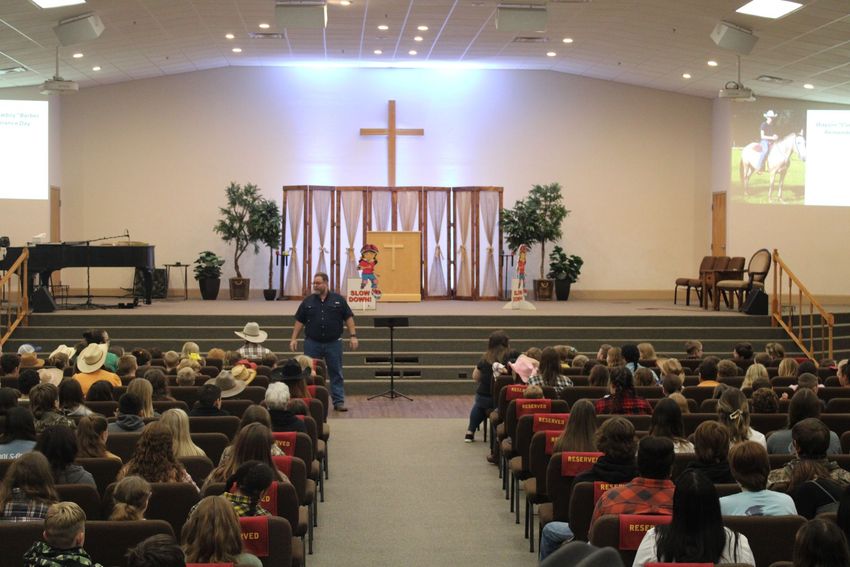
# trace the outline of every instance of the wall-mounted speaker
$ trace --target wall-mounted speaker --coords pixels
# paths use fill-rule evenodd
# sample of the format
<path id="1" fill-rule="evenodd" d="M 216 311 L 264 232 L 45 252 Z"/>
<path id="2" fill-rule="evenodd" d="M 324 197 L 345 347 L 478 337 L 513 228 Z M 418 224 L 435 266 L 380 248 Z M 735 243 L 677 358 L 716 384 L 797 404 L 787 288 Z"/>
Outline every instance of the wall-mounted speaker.
<path id="1" fill-rule="evenodd" d="M 759 39 L 757 36 L 753 35 L 751 31 L 725 22 L 720 22 L 715 27 L 711 34 L 711 38 L 719 47 L 733 51 L 741 55 L 749 55 L 752 50 Z"/>
<path id="2" fill-rule="evenodd" d="M 55 34 L 63 46 L 72 45 L 95 39 L 99 37 L 103 32 L 105 28 L 99 16 L 93 12 L 60 21 L 58 25 L 53 28 Z"/>
<path id="3" fill-rule="evenodd" d="M 301 28 L 324 29 L 327 24 L 327 4 L 323 1 L 311 1 L 281 0 L 276 3 L 275 10 L 276 19 L 280 28 Z"/>
<path id="4" fill-rule="evenodd" d="M 497 7 L 496 22 L 496 29 L 500 31 L 511 32 L 537 32 L 546 30 L 548 19 L 548 13 L 545 6 L 530 6 L 526 5 L 520 6 L 505 4 Z"/>

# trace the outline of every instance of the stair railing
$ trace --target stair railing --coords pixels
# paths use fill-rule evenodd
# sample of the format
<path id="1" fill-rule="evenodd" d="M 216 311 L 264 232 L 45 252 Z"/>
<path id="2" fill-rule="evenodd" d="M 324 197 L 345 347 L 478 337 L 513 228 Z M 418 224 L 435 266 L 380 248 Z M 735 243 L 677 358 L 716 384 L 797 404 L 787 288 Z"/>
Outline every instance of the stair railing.
<path id="1" fill-rule="evenodd" d="M 820 357 L 833 358 L 833 336 L 835 320 L 834 315 L 826 311 L 800 280 L 788 267 L 780 257 L 778 251 L 773 249 L 774 274 L 772 308 L 772 326 L 781 326 L 800 349 L 811 359 L 816 360 Z M 815 310 L 819 316 L 816 322 Z M 820 348 L 816 348 L 818 341 Z M 787 292 L 783 286 L 787 286 Z"/>
<path id="2" fill-rule="evenodd" d="M 29 308 L 28 283 L 28 263 L 29 251 L 24 247 L 20 256 L 6 273 L 0 277 L 0 335 L 0 347 L 2 347 L 10 337 L 12 333 L 21 323 L 28 324 Z"/>

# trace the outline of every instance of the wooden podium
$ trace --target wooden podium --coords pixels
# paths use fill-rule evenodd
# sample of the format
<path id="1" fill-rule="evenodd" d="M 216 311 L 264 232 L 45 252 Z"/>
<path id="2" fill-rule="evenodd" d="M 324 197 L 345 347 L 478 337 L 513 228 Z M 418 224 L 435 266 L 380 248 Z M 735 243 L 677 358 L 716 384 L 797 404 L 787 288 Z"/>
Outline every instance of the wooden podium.
<path id="1" fill-rule="evenodd" d="M 378 249 L 377 264 L 375 268 L 375 273 L 378 279 L 378 286 L 382 293 L 380 302 L 421 302 L 421 232 L 405 232 L 399 231 L 389 232 L 367 231 L 366 242 L 375 245 Z"/>

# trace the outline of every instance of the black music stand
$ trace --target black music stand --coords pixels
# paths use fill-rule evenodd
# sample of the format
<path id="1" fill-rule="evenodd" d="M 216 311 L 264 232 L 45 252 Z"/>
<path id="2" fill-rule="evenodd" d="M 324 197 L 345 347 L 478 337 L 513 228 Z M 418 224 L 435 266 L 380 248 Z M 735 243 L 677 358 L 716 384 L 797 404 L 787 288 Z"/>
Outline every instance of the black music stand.
<path id="1" fill-rule="evenodd" d="M 394 331 L 395 327 L 409 327 L 409 317 L 374 317 L 373 324 L 375 328 L 380 328 L 385 327 L 390 329 L 390 361 L 391 365 L 390 382 L 390 389 L 382 393 L 366 398 L 370 400 L 381 397 L 385 397 L 390 399 L 403 398 L 413 402 L 413 399 L 395 390 L 394 385 Z"/>

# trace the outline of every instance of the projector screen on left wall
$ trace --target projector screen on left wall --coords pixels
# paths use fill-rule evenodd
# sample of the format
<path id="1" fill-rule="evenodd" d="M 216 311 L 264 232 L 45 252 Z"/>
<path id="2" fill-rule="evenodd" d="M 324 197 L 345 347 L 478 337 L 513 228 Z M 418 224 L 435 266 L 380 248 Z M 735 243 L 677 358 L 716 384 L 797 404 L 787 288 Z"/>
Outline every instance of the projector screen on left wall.
<path id="1" fill-rule="evenodd" d="M 47 200 L 49 193 L 48 168 L 48 101 L 0 100 L 0 199 Z"/>

